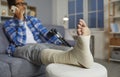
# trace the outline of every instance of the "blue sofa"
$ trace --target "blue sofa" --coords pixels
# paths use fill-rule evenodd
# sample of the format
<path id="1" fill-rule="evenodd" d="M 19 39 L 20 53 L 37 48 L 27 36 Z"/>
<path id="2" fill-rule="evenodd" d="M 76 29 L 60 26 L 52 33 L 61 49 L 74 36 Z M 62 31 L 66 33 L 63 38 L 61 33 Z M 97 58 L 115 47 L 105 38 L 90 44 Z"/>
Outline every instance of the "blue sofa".
<path id="1" fill-rule="evenodd" d="M 35 65 L 31 63 L 26 60 L 20 58 L 12 57 L 11 57 L 6 54 L 5 53 L 6 48 L 9 44 L 9 42 L 6 37 L 3 31 L 3 26 L 4 25 L 0 24 L 0 77 L 45 77 L 45 65 L 40 65 L 42 66 Z M 63 37 L 64 35 L 64 27 L 60 26 L 45 26 L 49 29 L 50 29 L 54 27 L 55 28 L 62 34 Z M 61 45 L 60 47 L 54 46 L 59 49 L 60 49 L 60 48 L 64 50 L 65 48 L 64 49 Z M 69 40 L 69 41 L 73 46 L 74 44 L 74 42 Z M 67 50 L 67 47 L 66 48 Z"/>

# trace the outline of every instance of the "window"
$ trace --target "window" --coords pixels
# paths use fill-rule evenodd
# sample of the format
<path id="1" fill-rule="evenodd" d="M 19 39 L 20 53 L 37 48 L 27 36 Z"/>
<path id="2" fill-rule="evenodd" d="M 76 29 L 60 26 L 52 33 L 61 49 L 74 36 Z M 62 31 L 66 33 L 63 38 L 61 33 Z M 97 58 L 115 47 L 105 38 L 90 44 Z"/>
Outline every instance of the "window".
<path id="1" fill-rule="evenodd" d="M 73 29 L 76 28 L 76 27 L 78 23 L 79 19 L 83 19 L 87 22 L 85 23 L 88 23 L 89 28 L 104 28 L 104 10 L 103 5 L 104 7 L 104 2 L 103 1 L 105 0 L 69 0 L 68 2 L 68 6 L 69 20 L 69 29 Z"/>

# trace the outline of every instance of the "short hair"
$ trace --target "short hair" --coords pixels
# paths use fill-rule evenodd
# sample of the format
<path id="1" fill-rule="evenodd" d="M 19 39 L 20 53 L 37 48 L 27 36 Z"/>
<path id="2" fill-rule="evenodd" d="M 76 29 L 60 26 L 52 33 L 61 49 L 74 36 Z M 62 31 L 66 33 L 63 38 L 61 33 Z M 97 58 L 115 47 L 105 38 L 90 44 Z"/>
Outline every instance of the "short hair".
<path id="1" fill-rule="evenodd" d="M 15 5 L 16 1 L 17 0 L 7 0 L 8 4 L 8 6 L 10 9 L 12 5 Z"/>

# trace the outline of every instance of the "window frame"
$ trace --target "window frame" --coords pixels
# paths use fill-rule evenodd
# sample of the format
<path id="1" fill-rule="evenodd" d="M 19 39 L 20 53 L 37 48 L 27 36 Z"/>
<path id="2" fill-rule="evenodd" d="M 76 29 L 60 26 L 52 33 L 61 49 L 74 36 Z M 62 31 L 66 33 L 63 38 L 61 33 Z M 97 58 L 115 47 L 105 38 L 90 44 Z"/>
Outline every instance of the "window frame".
<path id="1" fill-rule="evenodd" d="M 88 22 L 89 20 L 88 17 L 89 19 L 88 13 L 89 15 L 89 11 L 85 9 L 88 9 L 88 1 L 90 0 L 83 0 L 83 8 L 84 6 L 83 11 L 83 18 L 88 26 Z M 98 27 L 97 23 L 98 24 L 97 20 L 98 21 L 97 19 L 96 22 L 96 28 L 91 28 L 89 29 L 98 30 L 104 30 L 104 26 L 105 28 L 104 23 L 104 0 L 103 1 L 103 11 L 102 9 L 103 15 L 103 27 L 102 28 Z M 74 28 L 70 28 L 69 24 L 69 20 L 68 23 L 68 27 L 69 29 L 73 29 L 76 28 L 77 25 L 76 26 L 77 21 L 76 15 L 79 13 L 76 13 L 76 9 L 78 8 L 75 8 L 75 14 L 69 14 L 69 1 L 68 2 L 68 16 L 75 15 L 75 21 L 74 25 L 76 25 Z M 75 6 L 73 7 L 76 7 L 76 0 L 70 0 L 71 1 L 75 1 Z M 97 15 L 99 10 L 98 9 L 94 10 L 97 12 Z M 98 2 L 96 2 L 96 8 L 98 6 Z M 97 17 L 96 16 L 96 18 L 97 18 Z"/>

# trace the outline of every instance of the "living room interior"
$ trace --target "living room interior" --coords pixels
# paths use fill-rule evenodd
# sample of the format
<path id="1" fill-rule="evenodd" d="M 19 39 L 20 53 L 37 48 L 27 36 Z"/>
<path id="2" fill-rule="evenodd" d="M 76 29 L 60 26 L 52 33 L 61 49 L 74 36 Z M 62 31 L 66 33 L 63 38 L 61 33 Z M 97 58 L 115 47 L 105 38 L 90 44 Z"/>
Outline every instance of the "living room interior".
<path id="1" fill-rule="evenodd" d="M 35 16 L 39 19 L 40 19 L 43 25 L 51 25 L 62 26 L 68 31 L 64 34 L 67 35 L 63 38 L 70 40 L 75 40 L 76 35 L 77 35 L 76 31 L 76 27 L 79 20 L 80 19 L 84 19 L 91 31 L 91 36 L 93 36 L 92 43 L 92 51 L 94 58 L 95 62 L 97 62 L 101 64 L 106 68 L 108 73 L 108 77 L 120 77 L 120 73 L 119 75 L 120 69 L 120 48 L 119 38 L 117 43 L 115 39 L 114 41 L 110 39 L 112 37 L 116 39 L 115 35 L 116 36 L 119 37 L 120 33 L 120 31 L 117 32 L 112 30 L 111 23 L 114 23 L 118 25 L 119 28 L 120 26 L 120 0 L 33 0 L 26 0 L 26 1 L 30 7 L 28 9 L 29 14 Z M 7 9 L 4 5 L 3 8 L 0 8 L 0 12 L 4 12 L 5 10 L 5 13 L 0 13 L 1 17 L 0 22 L 3 23 L 4 23 L 4 21 L 2 21 L 12 17 L 7 15 L 10 15 L 6 13 L 8 13 L 8 7 Z M 9 16 L 8 17 L 4 19 L 2 16 Z M 113 52 L 113 51 L 117 52 L 117 54 Z M 7 1 L 5 0 L 0 0 L 3 1 Z M 111 45 L 111 41 L 113 41 L 112 43 Z M 117 16 L 116 18 L 114 17 Z M 114 45 L 116 44 L 117 46 Z"/>

